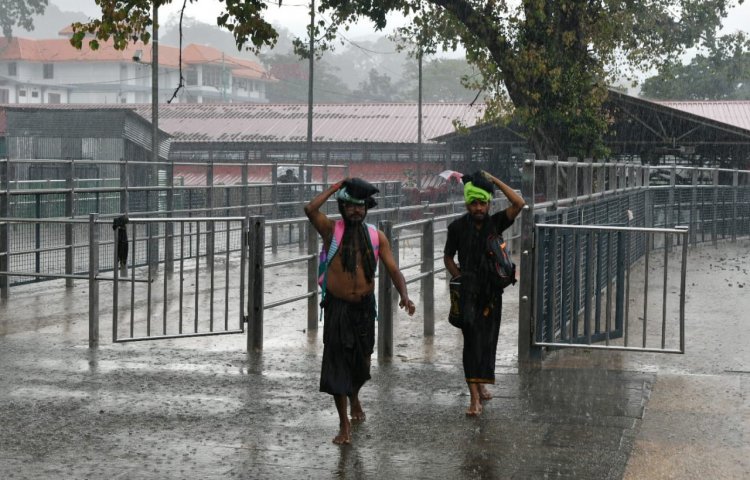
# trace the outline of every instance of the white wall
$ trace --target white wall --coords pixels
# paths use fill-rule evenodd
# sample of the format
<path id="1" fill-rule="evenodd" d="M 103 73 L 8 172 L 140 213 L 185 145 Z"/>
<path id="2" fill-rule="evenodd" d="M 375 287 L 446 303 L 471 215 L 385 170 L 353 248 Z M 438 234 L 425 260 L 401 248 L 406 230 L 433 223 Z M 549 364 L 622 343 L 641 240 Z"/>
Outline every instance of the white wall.
<path id="1" fill-rule="evenodd" d="M 1 87 L 9 90 L 9 103 L 40 104 L 49 102 L 49 93 L 60 94 L 60 103 L 101 103 L 105 104 L 138 103 L 151 103 L 151 65 L 132 62 L 68 62 L 52 63 L 53 75 L 51 79 L 43 79 L 44 63 L 34 62 L 16 61 L 16 75 L 10 78 L 10 82 L 17 81 Z M 170 99 L 179 84 L 180 69 L 160 67 L 159 78 L 159 101 L 164 102 Z M 209 102 L 221 101 L 221 94 L 216 88 L 202 86 L 203 68 L 198 64 L 197 71 L 199 86 L 191 87 L 192 96 L 202 103 L 204 95 Z M 253 85 L 246 89 L 234 89 L 235 101 L 243 99 L 265 101 L 265 82 L 249 80 Z M 0 72 L 7 74 L 7 62 L 3 62 Z M 19 91 L 25 91 L 26 95 L 21 97 Z M 179 96 L 173 101 L 180 102 Z"/>

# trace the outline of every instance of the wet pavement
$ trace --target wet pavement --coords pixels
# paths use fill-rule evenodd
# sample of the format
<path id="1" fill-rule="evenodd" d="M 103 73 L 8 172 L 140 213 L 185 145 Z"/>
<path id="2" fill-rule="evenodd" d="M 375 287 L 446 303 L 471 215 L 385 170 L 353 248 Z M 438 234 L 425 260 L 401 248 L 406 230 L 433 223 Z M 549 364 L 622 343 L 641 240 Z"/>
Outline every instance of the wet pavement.
<path id="1" fill-rule="evenodd" d="M 395 314 L 393 360 L 373 359 L 373 377 L 360 394 L 368 419 L 353 428 L 353 445 L 341 447 L 330 443 L 339 424 L 331 397 L 318 392 L 323 330 L 305 332 L 306 317 L 299 303 L 266 311 L 264 351 L 260 354 L 246 354 L 244 335 L 112 344 L 105 320 L 101 327 L 101 347 L 88 350 L 85 282 L 66 293 L 48 283 L 12 289 L 10 301 L 0 305 L 0 478 L 426 478 L 569 479 L 750 478 L 750 358 L 747 325 L 750 308 L 750 242 L 691 250 L 688 279 L 686 355 L 566 350 L 552 353 L 539 368 L 521 368 L 516 358 L 517 294 L 512 289 L 506 294 L 497 363 L 497 382 L 480 418 L 465 417 L 468 398 L 460 364 L 461 336 L 439 314 L 447 311 L 446 282 L 436 282 L 436 336 L 423 339 L 421 318 Z"/>

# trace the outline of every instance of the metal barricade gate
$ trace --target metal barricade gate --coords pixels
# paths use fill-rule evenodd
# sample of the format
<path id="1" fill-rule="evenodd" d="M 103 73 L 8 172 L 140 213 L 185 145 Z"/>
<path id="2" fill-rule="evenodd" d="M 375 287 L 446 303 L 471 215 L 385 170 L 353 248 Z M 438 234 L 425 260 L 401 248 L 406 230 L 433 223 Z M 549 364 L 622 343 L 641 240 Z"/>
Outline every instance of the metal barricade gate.
<path id="1" fill-rule="evenodd" d="M 249 252 L 248 219 L 241 217 L 202 218 L 189 217 L 185 218 L 131 218 L 121 227 L 126 229 L 127 239 L 115 228 L 113 264 L 114 280 L 112 299 L 113 342 L 123 342 L 243 333 L 246 320 L 246 284 Z"/>
<path id="2" fill-rule="evenodd" d="M 675 353 L 685 353 L 684 330 L 688 227 L 676 227 L 672 215 L 672 201 L 658 201 L 649 189 L 649 168 L 640 165 L 548 160 L 527 159 L 524 163 L 522 192 L 527 202 L 522 215 L 519 332 L 519 360 L 539 360 L 545 349 L 576 348 Z M 654 216 L 656 207 L 661 207 L 665 216 L 661 228 L 650 228 L 661 223 Z M 654 309 L 661 309 L 661 321 L 652 319 Z M 538 193 L 542 201 L 536 202 Z"/>
<path id="3" fill-rule="evenodd" d="M 533 299 L 534 322 L 532 342 L 535 347 L 604 349 L 670 353 L 684 353 L 686 268 L 688 227 L 662 228 L 647 228 L 591 225 L 535 224 Z M 651 312 L 660 306 L 660 319 L 653 320 Z M 681 249 L 670 248 L 676 238 L 680 239 Z M 670 299 L 670 292 L 678 291 L 678 300 Z M 678 314 L 670 305 L 679 305 Z M 631 289 L 631 277 L 636 280 Z"/>

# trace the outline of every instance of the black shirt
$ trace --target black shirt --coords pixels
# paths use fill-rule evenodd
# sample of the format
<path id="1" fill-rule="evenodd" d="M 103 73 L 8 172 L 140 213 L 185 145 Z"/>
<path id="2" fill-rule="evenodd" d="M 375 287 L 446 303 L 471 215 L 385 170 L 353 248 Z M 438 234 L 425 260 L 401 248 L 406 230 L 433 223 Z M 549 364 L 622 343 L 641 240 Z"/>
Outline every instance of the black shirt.
<path id="1" fill-rule="evenodd" d="M 481 261 L 486 254 L 487 248 L 487 238 L 492 232 L 501 233 L 513 224 L 513 220 L 509 219 L 505 210 L 492 214 L 489 221 L 484 223 L 481 229 L 477 230 L 472 219 L 468 213 L 450 223 L 443 255 L 454 257 L 457 251 L 459 268 L 464 272 L 472 271 L 477 272 L 480 266 Z"/>

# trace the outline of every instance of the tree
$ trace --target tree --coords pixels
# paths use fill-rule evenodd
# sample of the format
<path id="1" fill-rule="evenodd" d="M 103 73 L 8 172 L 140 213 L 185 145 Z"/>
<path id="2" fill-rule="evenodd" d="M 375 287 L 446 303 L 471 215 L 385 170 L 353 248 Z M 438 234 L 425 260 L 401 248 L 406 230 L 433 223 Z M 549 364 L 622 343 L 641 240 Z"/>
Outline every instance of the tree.
<path id="1" fill-rule="evenodd" d="M 463 59 L 445 59 L 435 58 L 423 63 L 423 102 L 471 102 L 477 99 L 478 93 L 482 97 L 481 87 L 477 86 L 482 84 L 481 74 Z M 416 99 L 418 86 L 418 71 L 413 60 L 408 66 L 403 84 L 399 85 L 399 89 L 410 99 Z"/>
<path id="2" fill-rule="evenodd" d="M 270 102 L 279 103 L 306 103 L 308 90 L 308 63 L 292 53 L 272 55 L 262 55 L 261 59 L 266 67 L 277 81 L 267 86 L 266 95 Z M 323 59 L 316 59 L 314 67 L 314 74 L 313 97 L 320 103 L 352 103 L 355 99 L 348 87 L 344 84 L 336 73 L 336 69 Z"/>
<path id="3" fill-rule="evenodd" d="M 708 47 L 706 52 L 698 54 L 686 65 L 679 63 L 671 63 L 662 67 L 658 74 L 645 80 L 640 94 L 648 98 L 678 100 L 750 100 L 750 38 L 741 32 L 718 38 L 715 44 Z"/>
<path id="4" fill-rule="evenodd" d="M 369 72 L 374 68 L 380 73 L 387 74 L 392 82 L 397 84 L 402 79 L 404 63 L 408 60 L 408 52 L 400 51 L 398 44 L 386 36 L 380 36 L 372 39 L 361 39 L 354 41 L 342 36 L 347 44 L 342 48 L 336 48 L 335 52 L 326 53 L 327 60 L 334 66 L 338 67 L 344 81 L 353 89 L 369 79 Z"/>
<path id="5" fill-rule="evenodd" d="M 374 103 L 393 102 L 399 100 L 399 94 L 395 86 L 392 84 L 391 79 L 387 74 L 379 74 L 377 70 L 374 68 L 369 71 L 367 79 L 360 83 L 359 87 L 354 93 L 360 102 Z"/>
<path id="6" fill-rule="evenodd" d="M 29 31 L 34 30 L 33 19 L 33 15 L 41 15 L 45 10 L 48 4 L 48 0 L 0 0 L 0 25 L 2 28 L 4 36 L 8 38 L 12 37 L 12 33 L 13 27 L 19 27 Z"/>
<path id="7" fill-rule="evenodd" d="M 467 53 L 467 60 L 482 73 L 482 89 L 490 94 L 486 118 L 506 120 L 511 112 L 525 129 L 528 141 L 537 155 L 585 156 L 606 154 L 602 140 L 609 124 L 609 117 L 603 106 L 609 83 L 623 71 L 644 70 L 677 58 L 687 48 L 715 38 L 717 28 L 734 0 L 441 0 L 321 0 L 315 4 L 320 14 L 311 34 L 321 41 L 318 52 L 335 40 L 337 29 L 363 18 L 372 20 L 377 30 L 385 29 L 387 13 L 398 12 L 414 21 L 399 31 L 427 53 L 463 45 Z M 116 48 L 123 48 L 131 40 L 149 41 L 151 0 L 95 0 L 102 8 L 102 18 L 74 26 L 73 45 L 80 46 L 87 32 L 95 34 L 89 45 L 95 49 L 100 41 L 112 38 Z M 231 31 L 239 48 L 246 46 L 255 49 L 276 43 L 276 30 L 262 17 L 268 0 L 220 0 L 226 9 L 217 19 L 217 24 Z M 298 51 L 304 54 L 305 41 L 298 41 Z M 158 0 L 161 5 L 172 0 Z"/>

